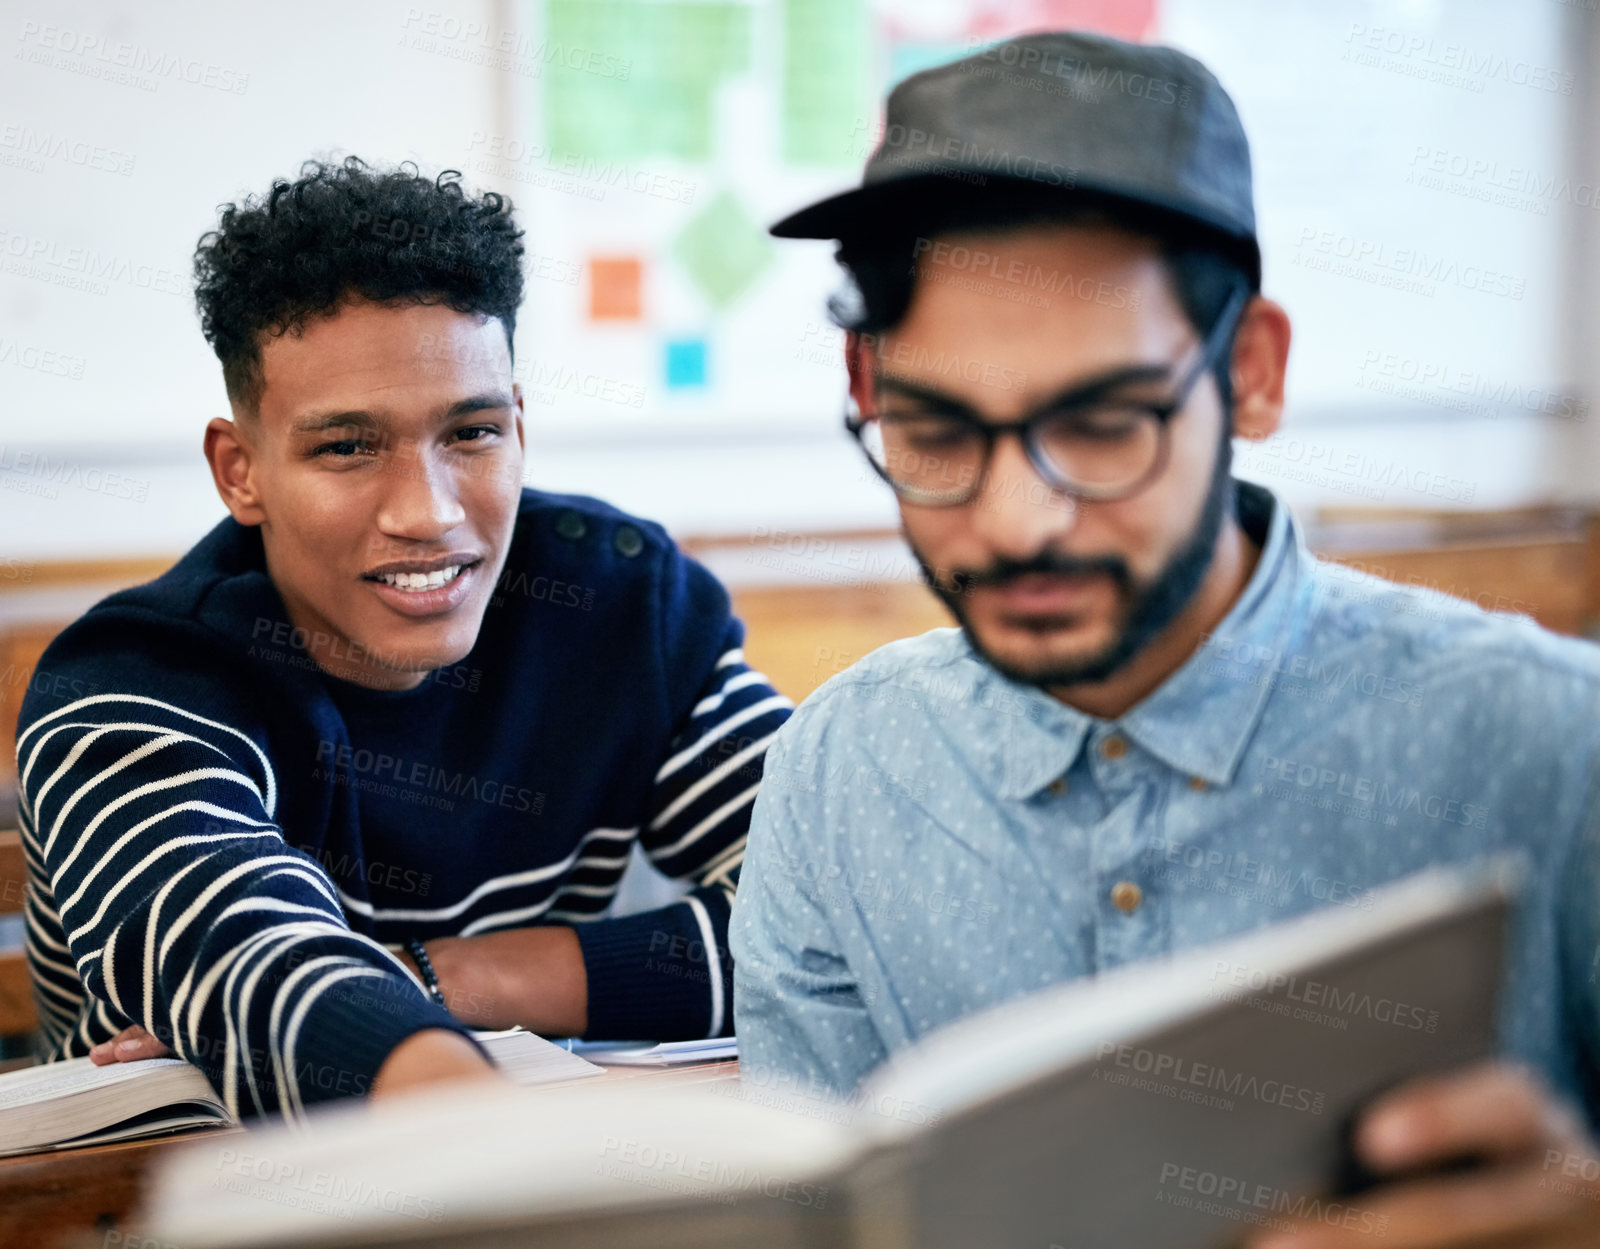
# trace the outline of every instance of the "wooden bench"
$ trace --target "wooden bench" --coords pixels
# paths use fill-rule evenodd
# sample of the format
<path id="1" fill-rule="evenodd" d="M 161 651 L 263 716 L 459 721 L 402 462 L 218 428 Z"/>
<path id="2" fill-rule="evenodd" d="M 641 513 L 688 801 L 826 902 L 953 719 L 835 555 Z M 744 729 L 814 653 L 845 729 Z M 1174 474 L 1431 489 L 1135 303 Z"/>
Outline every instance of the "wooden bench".
<path id="1" fill-rule="evenodd" d="M 30 1036 L 37 1030 L 37 1017 L 24 953 L 19 945 L 0 946 L 0 1037 Z M 0 830 L 0 915 L 19 915 L 23 909 L 27 875 L 20 835 L 15 829 Z"/>
<path id="2" fill-rule="evenodd" d="M 1367 509 L 1322 509 L 1303 524 L 1308 545 L 1319 556 L 1392 581 L 1426 587 L 1475 602 L 1487 609 L 1524 613 L 1555 632 L 1593 636 L 1600 625 L 1600 517 L 1579 509 L 1548 507 L 1492 512 L 1454 513 Z M 746 657 L 796 702 L 869 651 L 892 640 L 954 623 L 942 605 L 917 581 L 882 581 L 842 584 L 828 576 L 842 571 L 850 556 L 897 537 L 892 531 L 842 531 L 795 536 L 836 554 L 833 564 L 821 563 L 811 584 L 735 586 L 731 592 L 735 610 L 747 627 Z M 771 543 L 757 538 L 731 537 L 685 541 L 683 547 L 714 566 L 736 571 L 757 562 Z"/>

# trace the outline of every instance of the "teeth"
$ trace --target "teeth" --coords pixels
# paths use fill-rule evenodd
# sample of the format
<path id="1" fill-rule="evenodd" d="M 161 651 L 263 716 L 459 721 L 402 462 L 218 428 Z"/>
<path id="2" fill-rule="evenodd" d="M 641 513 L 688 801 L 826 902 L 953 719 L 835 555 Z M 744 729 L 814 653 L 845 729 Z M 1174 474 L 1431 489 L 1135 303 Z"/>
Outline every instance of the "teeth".
<path id="1" fill-rule="evenodd" d="M 452 581 L 461 572 L 461 565 L 447 567 L 428 573 L 396 573 L 380 574 L 379 579 L 396 588 L 411 592 L 416 592 L 440 588 Z"/>

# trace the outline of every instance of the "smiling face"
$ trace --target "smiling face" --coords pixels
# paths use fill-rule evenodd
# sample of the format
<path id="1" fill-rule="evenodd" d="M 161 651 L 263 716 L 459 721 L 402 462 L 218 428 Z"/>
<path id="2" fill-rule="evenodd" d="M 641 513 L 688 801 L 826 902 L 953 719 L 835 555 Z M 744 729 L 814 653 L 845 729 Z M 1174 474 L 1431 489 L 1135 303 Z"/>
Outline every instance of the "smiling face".
<path id="1" fill-rule="evenodd" d="M 318 666 L 344 679 L 375 688 L 414 688 L 430 670 L 464 659 L 476 641 L 485 608 L 505 560 L 520 496 L 523 458 L 522 397 L 512 378 L 510 351 L 500 322 L 435 305 L 381 304 L 352 298 L 301 329 L 268 339 L 260 351 L 263 384 L 258 411 L 211 422 L 205 446 L 219 490 L 237 521 L 261 527 L 267 566 L 294 625 L 305 631 Z"/>
<path id="2" fill-rule="evenodd" d="M 1013 678 L 1054 688 L 1105 680 L 1122 669 L 1191 605 L 1211 572 L 1219 538 L 1231 523 L 1225 455 L 1226 418 L 1214 378 L 1207 371 L 1168 424 L 1167 457 L 1138 493 L 1113 501 L 1078 501 L 1047 485 L 1014 436 L 1000 437 L 977 495 L 960 505 L 935 507 L 901 500 L 904 533 L 932 582 L 982 655 Z M 1171 397 L 1180 375 L 1196 358 L 1200 338 L 1180 305 L 1156 243 L 1110 227 L 1053 225 L 946 236 L 969 252 L 935 249 L 920 264 L 910 307 L 893 330 L 864 345 L 853 366 L 852 393 L 864 413 L 919 413 L 938 403 L 995 423 L 1011 421 L 1050 405 L 1051 397 L 1103 382 L 1115 398 L 1158 401 Z M 1005 299 L 1005 282 L 972 281 L 969 273 L 940 274 L 937 256 L 975 255 L 986 254 L 983 279 L 995 275 L 1061 275 L 1044 302 Z"/>

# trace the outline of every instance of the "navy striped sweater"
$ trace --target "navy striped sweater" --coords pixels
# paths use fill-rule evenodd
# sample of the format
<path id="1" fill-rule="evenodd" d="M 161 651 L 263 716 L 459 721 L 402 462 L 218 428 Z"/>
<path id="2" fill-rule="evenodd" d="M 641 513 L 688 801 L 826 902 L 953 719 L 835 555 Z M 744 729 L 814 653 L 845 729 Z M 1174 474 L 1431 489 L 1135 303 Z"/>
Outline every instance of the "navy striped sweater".
<path id="1" fill-rule="evenodd" d="M 589 981 L 589 1036 L 673 1039 L 729 1033 L 733 1017 L 726 927 L 765 749 L 792 706 L 742 661 L 742 629 L 721 586 L 656 527 L 591 499 L 524 491 L 508 557 L 472 653 L 407 692 L 377 692 L 326 676 L 311 661 L 266 571 L 259 532 L 226 519 L 162 578 L 103 600 L 50 645 L 17 726 L 22 829 L 28 865 L 27 943 L 47 1060 L 74 1056 L 136 1022 L 204 1070 L 235 1114 L 294 1116 L 310 1102 L 364 1091 L 394 1045 L 422 1027 L 463 1027 L 425 996 L 384 945 L 547 923 L 571 924 L 579 936 Z M 635 841 L 659 870 L 693 885 L 681 902 L 625 918 L 604 917 Z"/>

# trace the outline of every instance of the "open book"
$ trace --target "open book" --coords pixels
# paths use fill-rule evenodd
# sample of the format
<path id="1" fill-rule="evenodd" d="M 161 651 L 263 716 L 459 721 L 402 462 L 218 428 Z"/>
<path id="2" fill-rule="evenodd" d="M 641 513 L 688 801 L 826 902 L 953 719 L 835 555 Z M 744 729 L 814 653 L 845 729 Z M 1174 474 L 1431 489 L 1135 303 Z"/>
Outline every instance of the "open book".
<path id="1" fill-rule="evenodd" d="M 72 1147 L 156 1135 L 185 1128 L 228 1124 L 234 1122 L 200 1070 L 179 1058 L 163 1058 L 96 1066 L 86 1057 L 17 1070 L 0 1076 L 0 1155 Z"/>
<path id="2" fill-rule="evenodd" d="M 1490 1055 L 1514 870 L 1504 864 L 1475 869 L 1436 869 L 1376 891 L 1369 911 L 1334 907 L 1182 955 L 1042 991 L 945 1027 L 900 1053 L 854 1093 L 819 1097 L 803 1080 L 745 1065 L 740 1082 L 677 1086 L 612 1081 L 501 1095 L 440 1089 L 380 1104 L 329 1108 L 299 1135 L 272 1128 L 237 1148 L 202 1140 L 160 1171 L 142 1231 L 160 1241 L 197 1249 L 267 1245 L 538 1245 L 721 1249 L 879 1245 L 897 1248 L 1203 1249 L 1306 1217 L 1355 1227 L 1381 1218 L 1346 1192 L 1345 1135 L 1356 1112 L 1375 1095 L 1406 1078 Z"/>
<path id="3" fill-rule="evenodd" d="M 153 1136 L 190 1128 L 229 1125 L 235 1122 L 199 1068 L 177 1058 L 163 1058 L 96 1066 L 86 1057 L 21 1069 L 0 1076 L 0 1155 L 59 1149 Z M 521 1085 L 547 1084 L 601 1074 L 603 1069 L 527 1031 L 512 1029 L 500 1032 L 474 1032 L 474 1036 L 512 1082 Z"/>

